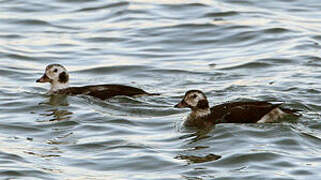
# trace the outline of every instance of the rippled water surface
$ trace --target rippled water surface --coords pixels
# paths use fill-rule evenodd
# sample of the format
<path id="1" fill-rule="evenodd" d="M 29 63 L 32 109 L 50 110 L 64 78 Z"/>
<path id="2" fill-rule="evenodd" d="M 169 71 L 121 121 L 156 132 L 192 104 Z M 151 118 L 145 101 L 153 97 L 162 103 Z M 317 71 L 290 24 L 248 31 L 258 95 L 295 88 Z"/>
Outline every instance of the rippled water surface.
<path id="1" fill-rule="evenodd" d="M 145 0 L 121 1 L 78 0 L 46 0 L 40 1 L 0 0 L 0 179 L 184 179 L 189 180 L 212 179 L 321 179 L 321 126 L 320 122 L 321 102 L 320 94 L 321 62 L 321 4 L 319 0 L 281 0 L 277 1 L 231 0 L 172 0 L 149 1 Z M 291 119 L 275 124 L 219 124 L 209 130 L 186 129 L 181 125 L 189 110 L 174 109 L 173 105 L 180 101 L 185 91 L 191 89 L 201 89 L 208 95 L 211 105 L 229 101 L 246 100 L 263 100 L 285 102 L 286 107 L 300 109 L 303 116 L 296 120 Z M 35 80 L 41 76 L 46 65 L 59 62 L 69 68 L 72 86 L 108 83 L 124 84 L 142 88 L 150 92 L 160 92 L 161 96 L 131 98 L 127 97 L 117 97 L 104 101 L 84 96 L 61 97 L 45 95 L 49 84 L 36 84 Z"/>

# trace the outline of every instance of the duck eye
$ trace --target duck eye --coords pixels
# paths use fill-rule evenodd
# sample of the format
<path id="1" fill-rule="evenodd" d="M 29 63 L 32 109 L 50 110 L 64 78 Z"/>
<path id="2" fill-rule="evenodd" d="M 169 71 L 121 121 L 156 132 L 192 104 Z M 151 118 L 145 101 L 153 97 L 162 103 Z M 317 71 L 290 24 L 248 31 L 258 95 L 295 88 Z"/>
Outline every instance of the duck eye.
<path id="1" fill-rule="evenodd" d="M 54 71 L 55 73 L 59 70 L 55 69 L 54 69 L 53 73 Z"/>

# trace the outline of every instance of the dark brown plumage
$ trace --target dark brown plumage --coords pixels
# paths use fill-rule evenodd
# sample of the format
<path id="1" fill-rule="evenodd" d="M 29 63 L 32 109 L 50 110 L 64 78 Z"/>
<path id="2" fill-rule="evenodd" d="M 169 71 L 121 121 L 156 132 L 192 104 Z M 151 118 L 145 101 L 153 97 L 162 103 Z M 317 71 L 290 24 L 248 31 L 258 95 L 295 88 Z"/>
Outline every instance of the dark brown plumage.
<path id="1" fill-rule="evenodd" d="M 185 95 L 182 101 L 174 106 L 177 108 L 182 108 L 186 107 L 191 108 L 192 112 L 184 123 L 188 126 L 205 127 L 220 123 L 246 123 L 269 122 L 274 122 L 278 119 L 283 117 L 286 115 L 291 115 L 296 117 L 300 116 L 294 113 L 298 110 L 293 110 L 279 107 L 283 104 L 274 104 L 267 102 L 263 101 L 247 102 L 236 102 L 226 103 L 214 106 L 211 108 L 209 108 L 207 99 L 204 93 L 198 90 L 189 90 Z"/>
<path id="2" fill-rule="evenodd" d="M 262 102 L 264 101 L 260 102 L 236 102 L 226 103 L 214 106 L 211 109 L 211 113 L 209 118 L 215 120 L 215 123 L 226 123 L 224 122 L 233 123 L 255 123 L 259 121 L 262 117 L 274 109 L 280 106 L 282 104 L 272 104 L 268 102 Z"/>
<path id="3" fill-rule="evenodd" d="M 69 87 L 69 75 L 67 69 L 63 66 L 59 64 L 51 64 L 46 67 L 45 74 L 35 82 L 41 83 L 45 83 L 49 82 L 51 86 L 49 93 L 52 94 L 57 94 L 76 95 L 80 95 L 80 94 L 92 96 L 104 100 L 115 96 L 122 95 L 126 96 L 147 95 L 160 95 L 156 93 L 155 94 L 149 93 L 141 89 L 124 85 L 112 84 L 98 85 L 94 85 L 79 87 Z"/>
<path id="4" fill-rule="evenodd" d="M 126 96 L 147 95 L 160 95 L 156 93 L 149 93 L 141 89 L 133 87 L 123 85 L 111 84 L 108 84 L 104 85 L 97 85 L 78 87 L 71 87 L 59 90 L 54 93 L 60 94 L 73 95 L 78 95 L 82 94 L 85 95 L 89 95 L 103 100 L 117 96 L 122 95 Z"/>

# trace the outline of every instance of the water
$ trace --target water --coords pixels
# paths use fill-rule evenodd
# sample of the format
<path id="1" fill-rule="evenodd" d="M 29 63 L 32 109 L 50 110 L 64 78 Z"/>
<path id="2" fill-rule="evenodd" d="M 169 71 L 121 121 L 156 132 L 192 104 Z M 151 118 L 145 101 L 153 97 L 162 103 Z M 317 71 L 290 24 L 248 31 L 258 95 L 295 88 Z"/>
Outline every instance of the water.
<path id="1" fill-rule="evenodd" d="M 95 0 L 48 0 L 40 1 L 0 0 L 0 175 L 1 179 L 182 179 L 190 180 L 209 179 L 320 179 L 321 161 L 320 155 L 321 129 L 320 119 L 321 37 L 321 3 L 317 0 L 302 1 L 296 0 L 266 1 L 231 1 L 215 0 L 188 1 L 180 0 L 174 1 L 162 0 L 155 2 L 144 0 L 106 2 Z M 197 130 L 185 129 L 181 124 L 189 110 L 174 109 L 173 105 L 180 101 L 185 91 L 190 89 L 202 89 L 207 95 L 212 105 L 228 101 L 245 100 L 265 100 L 286 102 L 286 107 L 302 109 L 302 117 L 295 121 L 291 120 L 276 124 L 219 124 L 209 130 Z M 36 84 L 35 80 L 41 76 L 46 65 L 59 62 L 69 68 L 72 86 L 108 83 L 118 83 L 142 88 L 150 92 L 163 93 L 158 97 L 142 97 L 136 98 L 118 97 L 105 101 L 83 96 L 65 97 L 47 96 L 48 85 Z"/>

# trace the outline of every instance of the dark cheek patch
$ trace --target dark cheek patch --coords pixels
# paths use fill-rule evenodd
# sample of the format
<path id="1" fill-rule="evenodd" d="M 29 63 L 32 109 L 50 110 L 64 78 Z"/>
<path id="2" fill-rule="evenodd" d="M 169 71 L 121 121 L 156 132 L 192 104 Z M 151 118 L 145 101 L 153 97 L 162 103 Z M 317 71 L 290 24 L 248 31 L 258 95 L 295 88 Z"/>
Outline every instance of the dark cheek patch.
<path id="1" fill-rule="evenodd" d="M 59 75 L 59 82 L 64 83 L 68 82 L 69 78 L 68 76 L 65 72 L 61 72 Z"/>
<path id="2" fill-rule="evenodd" d="M 197 107 L 201 109 L 205 109 L 209 108 L 209 105 L 207 100 L 200 100 L 197 105 Z"/>

